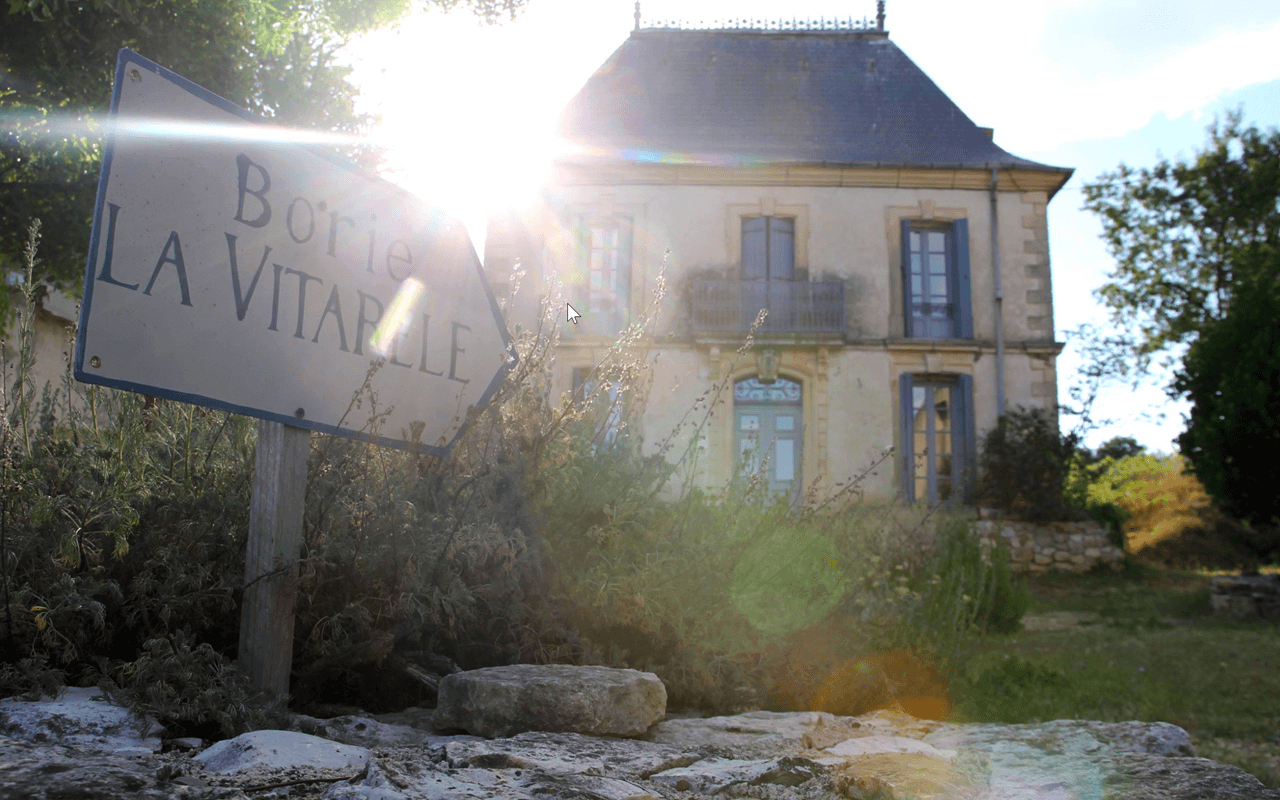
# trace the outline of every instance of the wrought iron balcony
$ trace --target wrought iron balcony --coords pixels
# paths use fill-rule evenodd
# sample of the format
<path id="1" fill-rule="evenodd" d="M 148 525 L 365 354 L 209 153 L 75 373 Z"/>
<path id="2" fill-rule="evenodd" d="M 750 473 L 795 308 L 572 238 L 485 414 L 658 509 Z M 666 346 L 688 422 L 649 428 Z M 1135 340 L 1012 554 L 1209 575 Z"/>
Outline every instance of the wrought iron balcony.
<path id="1" fill-rule="evenodd" d="M 841 333 L 845 331 L 843 282 L 706 280 L 694 282 L 692 289 L 693 330 L 698 333 L 744 333 L 748 331 L 761 309 L 768 309 L 768 314 L 758 333 L 768 334 L 809 333 Z"/>

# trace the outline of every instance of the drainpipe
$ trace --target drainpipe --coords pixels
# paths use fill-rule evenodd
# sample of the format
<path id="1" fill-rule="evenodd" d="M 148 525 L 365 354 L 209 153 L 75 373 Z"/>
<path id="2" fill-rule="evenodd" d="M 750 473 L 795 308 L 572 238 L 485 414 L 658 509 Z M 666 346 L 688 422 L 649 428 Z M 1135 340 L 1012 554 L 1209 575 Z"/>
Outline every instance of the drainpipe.
<path id="1" fill-rule="evenodd" d="M 997 415 L 1002 416 L 1005 412 L 1004 345 L 1002 315 L 1003 295 L 1002 290 L 999 248 L 997 196 L 998 182 L 998 170 L 994 166 L 991 170 L 990 213 L 994 301 L 996 350 L 996 379 Z"/>

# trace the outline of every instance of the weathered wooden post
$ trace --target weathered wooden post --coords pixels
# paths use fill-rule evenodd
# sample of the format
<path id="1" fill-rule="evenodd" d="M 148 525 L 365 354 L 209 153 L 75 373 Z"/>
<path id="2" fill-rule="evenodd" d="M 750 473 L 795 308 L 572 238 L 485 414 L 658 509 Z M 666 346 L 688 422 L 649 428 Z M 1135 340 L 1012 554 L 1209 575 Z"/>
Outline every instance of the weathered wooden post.
<path id="1" fill-rule="evenodd" d="M 239 662 L 254 688 L 279 696 L 288 696 L 292 658 L 295 602 L 305 499 L 310 432 L 305 429 L 265 420 L 259 420 L 251 503 L 239 648 Z"/>

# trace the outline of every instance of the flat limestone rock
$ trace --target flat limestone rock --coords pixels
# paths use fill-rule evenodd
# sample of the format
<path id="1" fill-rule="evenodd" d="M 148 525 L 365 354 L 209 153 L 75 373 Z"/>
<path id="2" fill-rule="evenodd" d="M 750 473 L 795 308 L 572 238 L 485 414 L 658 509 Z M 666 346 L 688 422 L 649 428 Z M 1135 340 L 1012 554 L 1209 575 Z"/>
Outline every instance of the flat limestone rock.
<path id="1" fill-rule="evenodd" d="M 1043 723 L 1015 725 L 993 724 L 945 725 L 924 738 L 926 742 L 940 748 L 956 750 L 982 760 L 988 768 L 991 795 L 1002 800 L 1055 800 L 1073 797 L 1107 797 L 1111 800 L 1127 800 L 1129 795 L 1116 789 L 1104 796 L 1102 788 L 1113 777 L 1115 766 L 1128 757 L 1159 757 L 1171 762 L 1195 761 L 1189 736 L 1182 728 L 1166 723 L 1129 722 L 1115 723 L 1075 720 L 1057 720 Z M 1233 796 L 1171 792 L 1162 796 L 1175 800 Z"/>
<path id="2" fill-rule="evenodd" d="M 371 717 L 357 716 L 344 716 L 328 719 L 320 719 L 300 714 L 292 714 L 290 729 L 296 731 L 355 746 L 371 749 L 382 747 L 438 746 L 457 737 L 445 737 L 437 735 L 430 729 L 420 728 L 402 724 L 389 724 Z"/>
<path id="3" fill-rule="evenodd" d="M 855 731 L 827 712 L 781 712 L 757 711 L 730 716 L 665 720 L 654 727 L 645 738 L 650 741 L 689 750 L 709 749 L 731 753 L 742 759 L 766 759 L 782 755 L 798 755 L 804 748 L 837 743 L 853 735 Z"/>
<path id="4" fill-rule="evenodd" d="M 980 796 L 982 791 L 970 778 L 948 760 L 919 752 L 881 752 L 850 758 L 839 771 L 838 784 L 846 796 L 859 796 L 884 792 L 895 798 L 906 796 L 924 800 L 962 800 Z"/>
<path id="5" fill-rule="evenodd" d="M 1126 754 L 1117 758 L 1103 781 L 1103 796 L 1111 800 L 1280 800 L 1280 790 L 1267 788 L 1258 779 L 1238 768 L 1199 758 L 1189 757 L 1169 757 L 1139 754 Z"/>
<path id="6" fill-rule="evenodd" d="M 573 733 L 526 732 L 507 739 L 458 741 L 445 744 L 445 757 L 450 766 L 460 768 L 477 766 L 534 768 L 553 773 L 589 774 L 622 779 L 643 779 L 663 770 L 686 766 L 699 760 L 699 755 L 673 747 L 639 740 L 594 737 Z"/>
<path id="7" fill-rule="evenodd" d="M 363 716 L 324 720 L 295 719 L 295 724 L 314 724 L 328 735 L 377 743 L 377 752 L 298 732 L 260 731 L 215 745 L 193 760 L 179 754 L 126 756 L 127 749 L 92 753 L 75 746 L 0 739 L 0 800 L 158 800 L 166 797 L 229 800 L 257 797 L 274 782 L 303 779 L 324 780 L 292 796 L 346 800 L 687 800 L 712 797 L 800 800 L 872 796 L 945 800 L 1280 800 L 1280 794 L 1238 769 L 1195 757 L 1185 730 L 1165 723 L 1062 720 L 1026 725 L 937 723 L 886 710 L 857 717 L 837 717 L 823 713 L 754 712 L 727 717 L 672 719 L 651 728 L 646 740 L 535 730 L 500 739 L 440 735 L 428 727 L 386 723 Z M 218 788 L 215 783 L 231 783 L 241 788 Z"/>
<path id="8" fill-rule="evenodd" d="M 506 737 L 528 731 L 573 732 L 601 736 L 640 736 L 665 715 L 666 689 L 656 675 L 635 670 L 588 666 L 525 664 L 459 672 L 442 678 L 438 693 L 439 703 L 432 720 L 437 730 L 462 730 L 487 738 Z"/>
<path id="9" fill-rule="evenodd" d="M 140 720 L 126 709 L 111 702 L 99 689 L 68 687 L 58 698 L 33 701 L 11 698 L 0 700 L 0 735 L 22 741 L 75 746 L 89 752 L 135 755 L 160 751 L 162 744 L 159 737 L 160 727 L 154 720 Z"/>
<path id="10" fill-rule="evenodd" d="M 1167 756 L 1194 756 L 1194 749 L 1189 734 L 1178 726 L 1163 722 L 1103 722 L 1083 720 L 1055 720 L 1042 723 L 1024 724 L 946 724 L 924 737 L 925 741 L 939 748 L 956 749 L 962 747 L 989 751 L 998 745 L 1021 743 L 1040 751 L 1051 753 L 1071 752 L 1093 754 L 1104 750 L 1115 753 L 1138 753 Z"/>
<path id="11" fill-rule="evenodd" d="M 929 744 L 914 738 L 874 734 L 874 735 L 851 738 L 831 747 L 825 748 L 828 755 L 848 758 L 889 753 L 910 753 L 932 757 L 948 761 L 954 760 L 957 755 L 956 751 L 941 751 Z"/>
<path id="12" fill-rule="evenodd" d="M 778 759 L 741 760 L 715 758 L 702 760 L 690 766 L 666 770 L 651 776 L 653 782 L 677 791 L 691 792 L 698 796 L 709 796 L 721 793 L 733 787 L 768 785 L 789 787 L 800 786 L 821 774 L 822 768 L 805 759 L 785 757 Z"/>
<path id="13" fill-rule="evenodd" d="M 313 770 L 340 770 L 347 771 L 363 769 L 372 755 L 368 749 L 338 743 L 304 733 L 289 731 L 263 730 L 247 733 L 215 744 L 198 755 L 193 759 L 209 771 L 224 774 L 240 773 L 251 770 L 266 771 L 303 767 Z"/>
<path id="14" fill-rule="evenodd" d="M 451 768 L 445 765 L 423 766 L 420 762 L 377 759 L 370 762 L 367 775 L 360 780 L 332 785 L 323 795 L 324 800 L 493 800 L 497 798 L 504 800 L 663 800 L 659 796 L 636 784 L 608 777 L 546 773 L 536 769 L 518 768 L 509 765 L 501 768 Z"/>
<path id="15" fill-rule="evenodd" d="M 173 800 L 247 800 L 247 796 L 238 789 L 209 787 L 197 788 L 179 785 L 158 779 L 155 766 L 139 759 L 122 757 L 85 749 L 17 741 L 0 737 L 0 800 Z"/>

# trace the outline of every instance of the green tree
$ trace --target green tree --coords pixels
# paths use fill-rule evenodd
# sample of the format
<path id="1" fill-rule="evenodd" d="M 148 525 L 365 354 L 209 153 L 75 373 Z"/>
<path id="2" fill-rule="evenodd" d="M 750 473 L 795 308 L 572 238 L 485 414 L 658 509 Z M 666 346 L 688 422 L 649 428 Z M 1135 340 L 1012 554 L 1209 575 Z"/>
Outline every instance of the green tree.
<path id="1" fill-rule="evenodd" d="M 1194 472 L 1223 512 L 1267 526 L 1280 515 L 1273 488 L 1276 470 L 1270 457 L 1280 436 L 1276 413 L 1280 405 L 1276 278 L 1280 270 L 1280 131 L 1243 124 L 1243 111 L 1234 111 L 1208 128 L 1208 144 L 1190 160 L 1162 161 L 1149 170 L 1122 166 L 1085 188 L 1085 207 L 1101 215 L 1105 240 L 1118 265 L 1096 294 L 1122 326 L 1136 325 L 1139 336 L 1131 343 L 1130 362 L 1144 370 L 1153 354 L 1187 344 L 1182 363 L 1167 391 L 1171 396 L 1187 398 L 1194 404 L 1179 445 Z"/>
<path id="2" fill-rule="evenodd" d="M 1127 458 L 1144 454 L 1147 449 L 1132 437 L 1126 436 L 1116 436 L 1100 445 L 1092 454 L 1091 460 L 1095 462 L 1110 458 L 1117 461 Z"/>
<path id="3" fill-rule="evenodd" d="M 1136 324 L 1138 336 L 1131 354 L 1139 367 L 1145 368 L 1151 355 L 1194 339 L 1209 323 L 1222 319 L 1241 283 L 1261 261 L 1254 256 L 1280 247 L 1280 133 L 1273 129 L 1265 132 L 1243 124 L 1243 111 L 1227 114 L 1225 124 L 1216 120 L 1208 130 L 1208 144 L 1189 161 L 1159 161 L 1152 169 L 1123 166 L 1084 187 L 1085 208 L 1100 215 L 1108 248 L 1117 266 L 1095 295 L 1110 309 L 1113 320 L 1127 329 Z"/>
<path id="4" fill-rule="evenodd" d="M 0 12 L 0 274 L 18 265 L 29 219 L 41 218 L 45 236 L 36 281 L 79 293 L 101 159 L 101 123 L 109 102 L 117 51 L 127 46 L 254 113 L 286 125 L 358 135 L 370 121 L 354 112 L 355 88 L 347 80 L 350 71 L 337 56 L 350 36 L 394 21 L 410 8 L 409 0 L 10 0 Z M 489 22 L 514 15 L 527 0 L 424 0 L 436 8 L 466 7 Z M 369 147 L 354 147 L 342 153 L 369 168 L 377 164 L 378 154 Z M 0 291 L 0 330 L 8 316 L 9 295 Z"/>
<path id="5" fill-rule="evenodd" d="M 1274 455 L 1280 451 L 1280 253 L 1274 252 L 1240 261 L 1241 270 L 1253 276 L 1241 283 L 1225 317 L 1207 324 L 1188 350 L 1183 365 L 1174 378 L 1173 389 L 1193 402 L 1186 430 L 1178 439 L 1179 447 L 1209 493 L 1225 513 L 1273 529 L 1263 549 L 1275 549 L 1280 543 L 1273 526 L 1280 520 L 1280 497 L 1275 490 L 1279 474 Z"/>

